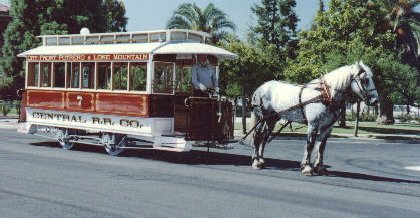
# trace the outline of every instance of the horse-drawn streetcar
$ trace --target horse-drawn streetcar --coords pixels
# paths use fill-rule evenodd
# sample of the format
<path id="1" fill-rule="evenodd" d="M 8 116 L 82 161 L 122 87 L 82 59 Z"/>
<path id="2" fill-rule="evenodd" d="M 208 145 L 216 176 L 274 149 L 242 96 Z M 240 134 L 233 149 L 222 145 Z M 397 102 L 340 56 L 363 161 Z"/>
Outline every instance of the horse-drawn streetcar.
<path id="1" fill-rule="evenodd" d="M 76 142 L 104 146 L 109 155 L 117 155 L 126 148 L 151 148 L 178 151 L 189 151 L 194 144 L 205 142 L 216 143 L 226 143 L 233 138 L 233 105 L 219 95 L 213 97 L 206 91 L 211 90 L 218 92 L 219 61 L 237 57 L 230 52 L 204 43 L 209 36 L 207 33 L 187 30 L 161 30 L 163 31 L 67 35 L 40 36 L 43 45 L 18 55 L 26 58 L 26 88 L 22 94 L 22 104 L 19 131 L 31 134 L 36 134 L 56 138 L 64 149 L 71 149 Z M 308 124 L 308 134 L 305 152 L 301 165 L 303 175 L 326 174 L 323 159 L 326 143 L 334 124 L 339 118 L 339 111 L 347 94 L 352 92 L 369 105 L 375 105 L 379 98 L 373 80 L 373 71 L 361 61 L 354 64 L 341 67 L 326 74 L 321 77 L 301 86 L 278 81 L 269 81 L 259 87 L 254 93 L 251 100 L 254 125 L 240 142 L 244 141 L 252 133 L 254 151 L 252 165 L 256 170 L 264 167 L 264 147 L 269 142 L 276 123 L 281 119 Z M 317 147 L 317 158 L 312 165 L 311 158 L 318 132 L 320 133 L 320 142 Z"/>
<path id="2" fill-rule="evenodd" d="M 212 88 L 218 89 L 217 80 L 219 73 L 218 61 L 226 59 L 233 59 L 236 55 L 219 48 L 204 43 L 210 35 L 203 32 L 187 30 L 163 30 L 159 31 L 91 34 L 87 31 L 72 35 L 47 35 L 38 37 L 42 40 L 42 45 L 17 55 L 26 59 L 26 84 L 23 92 L 19 131 L 26 133 L 56 138 L 64 149 L 71 149 L 74 143 L 84 143 L 104 146 L 107 152 L 112 155 L 117 155 L 125 148 L 145 148 L 166 149 L 176 151 L 188 151 L 196 143 L 204 142 L 225 143 L 233 138 L 233 105 L 219 95 L 193 95 L 192 80 L 197 79 L 195 73 L 203 63 L 206 70 L 214 75 Z"/>

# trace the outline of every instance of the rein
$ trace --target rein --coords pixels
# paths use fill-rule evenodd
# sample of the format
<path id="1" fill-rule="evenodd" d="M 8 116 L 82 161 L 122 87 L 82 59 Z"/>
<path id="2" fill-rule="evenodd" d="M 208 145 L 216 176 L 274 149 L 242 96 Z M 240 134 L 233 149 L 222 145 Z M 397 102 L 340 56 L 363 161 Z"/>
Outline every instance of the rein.
<path id="1" fill-rule="evenodd" d="M 280 111 L 276 113 L 275 113 L 265 116 L 259 120 L 258 121 L 247 133 L 240 141 L 238 142 L 242 144 L 245 139 L 252 133 L 261 122 L 271 117 L 276 116 L 282 113 L 292 111 L 300 108 L 303 107 L 308 104 L 317 102 L 322 101 L 322 95 L 319 95 L 308 100 L 300 103 L 289 108 L 285 110 Z"/>
<path id="2" fill-rule="evenodd" d="M 368 93 L 373 92 L 371 91 L 376 91 L 377 89 L 375 88 L 367 90 L 366 89 L 362 84 L 360 84 L 361 79 L 360 76 L 362 74 L 366 72 L 364 71 L 360 71 L 355 77 L 351 79 L 351 84 L 354 80 L 355 81 L 357 86 L 358 86 L 358 89 L 362 91 L 363 98 L 362 99 L 363 101 L 367 101 L 368 97 Z M 360 78 L 359 81 L 355 79 L 359 77 Z"/>

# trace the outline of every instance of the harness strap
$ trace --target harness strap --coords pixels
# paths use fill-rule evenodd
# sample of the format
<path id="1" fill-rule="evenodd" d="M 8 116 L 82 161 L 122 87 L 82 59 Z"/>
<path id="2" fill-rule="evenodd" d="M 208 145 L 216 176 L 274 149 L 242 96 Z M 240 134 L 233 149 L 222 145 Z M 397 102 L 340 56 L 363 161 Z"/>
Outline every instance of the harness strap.
<path id="1" fill-rule="evenodd" d="M 304 109 L 305 104 L 302 104 L 302 95 L 303 91 L 306 87 L 306 84 L 304 84 L 301 88 L 299 94 L 299 103 L 301 112 L 303 117 L 303 121 L 306 123 L 307 123 L 307 119 L 305 114 Z"/>
<path id="2" fill-rule="evenodd" d="M 332 104 L 330 103 L 333 102 L 333 98 L 331 93 L 330 86 L 328 86 L 325 82 L 325 81 L 322 76 L 322 78 L 320 80 L 320 90 L 322 98 L 322 102 L 326 105 Z"/>

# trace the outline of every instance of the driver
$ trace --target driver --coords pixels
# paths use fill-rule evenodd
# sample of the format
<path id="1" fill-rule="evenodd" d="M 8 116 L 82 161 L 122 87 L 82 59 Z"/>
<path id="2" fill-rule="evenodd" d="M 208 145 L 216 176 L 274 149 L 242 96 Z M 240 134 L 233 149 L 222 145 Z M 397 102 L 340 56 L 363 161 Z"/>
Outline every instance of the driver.
<path id="1" fill-rule="evenodd" d="M 206 55 L 197 55 L 196 58 L 198 64 L 193 65 L 192 70 L 193 95 L 194 96 L 204 97 L 208 97 L 208 92 L 210 89 L 214 89 L 216 93 L 219 93 L 218 80 L 215 67 L 210 65 Z"/>

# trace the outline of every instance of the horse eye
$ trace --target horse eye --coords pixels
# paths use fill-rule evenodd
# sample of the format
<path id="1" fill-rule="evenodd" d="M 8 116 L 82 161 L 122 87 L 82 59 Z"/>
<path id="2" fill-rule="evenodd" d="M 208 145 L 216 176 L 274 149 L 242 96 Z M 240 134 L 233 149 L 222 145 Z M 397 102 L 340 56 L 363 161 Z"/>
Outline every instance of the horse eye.
<path id="1" fill-rule="evenodd" d="M 369 85 L 369 79 L 367 77 L 365 80 L 364 78 L 365 85 Z"/>

